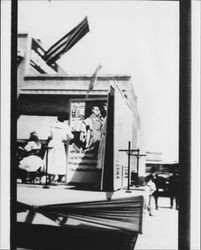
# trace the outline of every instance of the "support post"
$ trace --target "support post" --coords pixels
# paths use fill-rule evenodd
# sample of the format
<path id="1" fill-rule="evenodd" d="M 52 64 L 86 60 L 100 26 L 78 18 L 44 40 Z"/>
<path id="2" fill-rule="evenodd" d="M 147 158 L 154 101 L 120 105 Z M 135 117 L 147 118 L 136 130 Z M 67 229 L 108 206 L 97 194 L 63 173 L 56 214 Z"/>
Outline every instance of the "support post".
<path id="1" fill-rule="evenodd" d="M 137 159 L 137 180 L 139 177 L 139 156 L 140 158 L 139 151 L 140 151 L 138 147 L 137 152 L 137 157 L 136 155 Z"/>
<path id="2" fill-rule="evenodd" d="M 130 189 L 130 156 L 134 156 L 137 157 L 137 179 L 139 176 L 139 158 L 142 156 L 147 156 L 143 154 L 138 153 L 140 152 L 140 151 L 139 147 L 138 149 L 131 149 L 131 143 L 129 140 L 128 145 L 128 149 L 121 149 L 118 151 L 125 152 L 126 152 L 128 156 L 128 182 L 127 191 L 125 191 L 129 193 L 131 192 Z M 135 153 L 136 151 L 137 153 L 137 154 Z"/>
<path id="3" fill-rule="evenodd" d="M 139 176 L 139 158 L 142 156 L 147 156 L 143 154 L 140 154 L 140 150 L 139 148 L 137 149 L 131 149 L 131 143 L 129 140 L 128 145 L 128 149 L 121 149 L 118 151 L 126 152 L 128 156 L 128 182 L 127 191 L 125 191 L 129 193 L 131 192 L 130 189 L 130 156 L 134 156 L 137 157 L 137 180 Z M 135 153 L 136 151 L 137 153 L 137 154 Z M 138 182 L 138 180 L 136 181 Z M 138 183 L 137 184 L 138 187 Z"/>
<path id="4" fill-rule="evenodd" d="M 48 185 L 48 149 L 49 149 L 47 145 L 46 150 L 47 150 L 46 153 L 46 181 L 44 186 L 42 187 L 46 189 L 50 188 Z"/>
<path id="5" fill-rule="evenodd" d="M 139 184 L 139 161 L 140 157 L 145 156 L 147 155 L 143 154 L 140 154 L 140 149 L 139 148 L 134 151 L 138 152 L 130 155 L 137 157 L 135 158 L 137 158 L 137 185 L 136 185 L 138 188 Z"/>
<path id="6" fill-rule="evenodd" d="M 129 140 L 128 145 L 128 180 L 127 191 L 126 192 L 130 193 L 131 192 L 130 189 L 130 159 L 131 151 L 130 153 L 131 149 L 131 143 Z"/>

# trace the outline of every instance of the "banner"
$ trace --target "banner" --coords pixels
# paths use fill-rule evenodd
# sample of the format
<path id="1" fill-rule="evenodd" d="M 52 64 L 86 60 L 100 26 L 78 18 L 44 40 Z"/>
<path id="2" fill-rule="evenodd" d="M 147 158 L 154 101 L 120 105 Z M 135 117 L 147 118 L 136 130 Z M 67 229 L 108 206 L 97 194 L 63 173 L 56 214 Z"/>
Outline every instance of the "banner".
<path id="1" fill-rule="evenodd" d="M 91 224 L 98 227 L 101 226 L 106 226 L 124 231 L 131 232 L 135 232 L 142 233 L 142 224 L 145 201 L 143 196 L 132 196 L 130 197 L 120 198 L 112 200 L 84 202 L 71 203 L 50 205 L 42 206 L 31 206 L 18 202 L 17 205 L 17 212 L 29 211 L 26 217 L 24 222 L 29 223 L 34 223 L 34 219 L 37 213 L 41 214 L 53 221 L 59 226 L 63 226 L 68 225 L 68 219 L 71 218 L 75 219 L 79 221 L 93 223 Z"/>
<path id="2" fill-rule="evenodd" d="M 98 74 L 102 66 L 99 64 L 96 69 L 90 81 L 90 82 L 87 93 L 87 98 L 90 91 L 91 92 L 93 89 L 98 76 Z"/>

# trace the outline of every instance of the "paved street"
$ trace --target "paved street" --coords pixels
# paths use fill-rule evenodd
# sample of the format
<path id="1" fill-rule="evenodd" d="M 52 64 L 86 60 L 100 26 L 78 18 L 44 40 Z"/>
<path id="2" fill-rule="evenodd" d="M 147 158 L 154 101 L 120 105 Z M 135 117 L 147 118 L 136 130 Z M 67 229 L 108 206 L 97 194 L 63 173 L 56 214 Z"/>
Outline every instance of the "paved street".
<path id="1" fill-rule="evenodd" d="M 164 197 L 160 197 L 159 200 L 159 209 L 153 211 L 154 216 L 150 216 L 147 214 L 145 218 L 143 234 L 138 236 L 138 239 L 135 248 L 135 250 L 149 250 L 154 249 L 154 250 L 158 249 L 163 250 L 167 249 L 168 250 L 174 250 L 178 249 L 178 210 L 174 209 L 170 209 L 170 205 L 169 198 Z"/>

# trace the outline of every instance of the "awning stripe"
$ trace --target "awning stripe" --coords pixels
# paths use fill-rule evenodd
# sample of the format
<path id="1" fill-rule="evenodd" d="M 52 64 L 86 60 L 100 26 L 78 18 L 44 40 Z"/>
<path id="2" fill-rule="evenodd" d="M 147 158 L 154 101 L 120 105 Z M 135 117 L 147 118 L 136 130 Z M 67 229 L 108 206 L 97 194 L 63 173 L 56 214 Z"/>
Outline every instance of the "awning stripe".
<path id="1" fill-rule="evenodd" d="M 43 206 L 35 207 L 29 207 L 24 204 L 19 204 L 18 208 L 21 212 L 23 205 L 27 211 L 28 209 L 31 216 L 34 212 L 40 213 L 61 225 L 62 220 L 64 226 L 68 218 L 72 218 L 83 221 L 92 223 L 96 225 L 105 226 L 125 231 L 142 233 L 142 223 L 144 207 L 144 200 L 143 196 L 134 196 L 136 197 L 122 198 L 109 201 L 85 202 L 60 204 Z M 32 221 L 29 222 L 32 223 Z"/>

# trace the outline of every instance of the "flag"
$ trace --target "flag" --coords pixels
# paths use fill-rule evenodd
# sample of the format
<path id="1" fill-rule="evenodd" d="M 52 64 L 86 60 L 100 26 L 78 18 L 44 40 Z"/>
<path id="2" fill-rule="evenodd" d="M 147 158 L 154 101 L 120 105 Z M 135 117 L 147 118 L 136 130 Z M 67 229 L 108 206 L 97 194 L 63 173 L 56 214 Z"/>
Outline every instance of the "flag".
<path id="1" fill-rule="evenodd" d="M 87 95 L 88 97 L 88 93 L 93 90 L 95 83 L 97 79 L 98 73 L 102 66 L 102 65 L 99 64 L 96 69 L 90 81 L 89 87 L 88 88 Z"/>
<path id="2" fill-rule="evenodd" d="M 45 52 L 44 59 L 47 63 L 47 64 L 51 64 L 55 62 L 57 60 L 65 53 L 73 47 L 85 34 L 89 32 L 89 27 L 87 17 L 85 17 L 81 22 L 63 37 L 53 45 Z"/>

